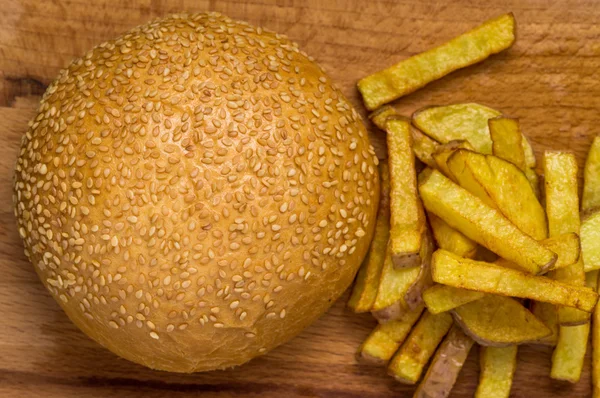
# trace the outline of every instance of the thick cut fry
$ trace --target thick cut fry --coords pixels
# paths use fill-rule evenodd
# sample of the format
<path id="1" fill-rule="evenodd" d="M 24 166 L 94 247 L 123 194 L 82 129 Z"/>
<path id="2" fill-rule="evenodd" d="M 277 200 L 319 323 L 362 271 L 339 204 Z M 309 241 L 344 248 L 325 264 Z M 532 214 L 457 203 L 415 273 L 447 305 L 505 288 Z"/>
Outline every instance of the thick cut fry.
<path id="1" fill-rule="evenodd" d="M 509 13 L 488 21 L 473 30 L 461 35 L 442 45 L 409 58 L 398 63 L 393 66 L 362 79 L 358 83 L 358 88 L 362 95 L 365 105 L 369 110 L 373 110 L 384 104 L 410 93 L 454 71 L 482 61 L 491 55 L 509 48 L 515 40 L 515 21 L 513 15 Z"/>
<path id="2" fill-rule="evenodd" d="M 540 186 L 540 179 L 534 169 L 526 169 L 525 174 L 534 192 L 536 197 L 542 204 L 542 192 Z"/>
<path id="3" fill-rule="evenodd" d="M 516 300 L 508 297 L 487 294 L 482 298 L 451 310 L 455 322 L 460 325 L 464 332 L 481 345 L 500 347 L 517 344 L 522 344 L 536 341 L 551 334 L 551 331 L 528 310 Z"/>
<path id="4" fill-rule="evenodd" d="M 436 314 L 448 311 L 460 306 L 479 299 L 483 297 L 485 293 L 471 290 L 467 290 L 439 284 L 437 284 L 423 292 L 423 299 L 428 310 L 431 314 Z"/>
<path id="5" fill-rule="evenodd" d="M 443 144 L 455 140 L 467 140 L 477 152 L 487 154 L 492 154 L 492 142 L 489 131 L 488 123 L 488 119 L 500 116 L 500 112 L 485 106 L 473 103 L 465 103 L 445 106 L 428 107 L 415 112 L 412 117 L 413 124 L 430 137 Z"/>
<path id="6" fill-rule="evenodd" d="M 481 347 L 480 352 L 480 372 L 479 383 L 475 394 L 475 398 L 509 398 L 514 374 L 516 369 L 518 347 L 515 345 L 504 347 Z"/>
<path id="7" fill-rule="evenodd" d="M 600 306 L 596 306 L 593 313 L 592 318 L 592 373 L 593 395 L 594 398 L 600 397 Z M 600 287 L 600 283 L 597 282 L 598 287 Z M 598 291 L 599 289 L 595 290 Z"/>
<path id="8" fill-rule="evenodd" d="M 412 398 L 443 398 L 448 397 L 473 345 L 473 340 L 467 336 L 455 324 L 448 333 L 441 345 L 437 350 L 425 375 Z"/>
<path id="9" fill-rule="evenodd" d="M 454 152 L 447 161 L 447 165 L 454 179 L 463 187 L 489 205 L 498 209 L 504 216 L 521 230 L 536 240 L 546 239 L 548 233 L 545 212 L 534 193 L 524 173 L 513 164 L 491 155 L 483 155 L 470 151 L 461 149 Z"/>
<path id="10" fill-rule="evenodd" d="M 546 151 L 543 160 L 545 183 L 546 211 L 548 220 L 549 236 L 553 237 L 567 233 L 580 233 L 580 225 L 579 204 L 577 180 L 577 163 L 574 155 L 570 153 Z M 561 282 L 568 283 L 579 286 L 585 286 L 585 278 L 583 260 L 580 256 L 580 261 L 554 271 L 552 277 Z M 559 321 L 560 325 L 575 325 L 585 323 L 589 318 L 589 314 L 569 308 L 558 308 Z"/>
<path id="11" fill-rule="evenodd" d="M 428 213 L 427 217 L 429 221 L 432 232 L 438 247 L 456 254 L 462 257 L 472 258 L 476 255 L 477 249 L 477 244 L 460 232 L 451 227 L 443 220 L 432 213 Z"/>
<path id="12" fill-rule="evenodd" d="M 559 282 L 546 277 L 530 275 L 522 272 L 501 267 L 493 264 L 462 258 L 444 250 L 437 250 L 434 254 L 432 260 L 432 274 L 434 282 L 455 287 L 506 296 L 524 298 L 577 308 L 584 311 L 591 312 L 596 304 L 598 296 L 594 291 L 584 286 L 576 286 Z"/>
<path id="13" fill-rule="evenodd" d="M 408 335 L 413 326 L 417 321 L 423 311 L 422 307 L 415 311 L 407 312 L 402 319 L 378 325 L 367 338 L 360 347 L 357 353 L 357 357 L 361 360 L 374 364 L 386 364 L 398 349 Z"/>
<path id="14" fill-rule="evenodd" d="M 388 157 L 390 177 L 390 195 L 391 215 L 390 238 L 389 245 L 393 262 L 396 267 L 412 267 L 420 265 L 422 260 L 419 255 L 423 241 L 426 223 L 424 211 L 420 200 L 418 196 L 416 175 L 410 130 L 410 124 L 406 119 L 388 119 L 386 124 L 388 151 Z"/>
<path id="15" fill-rule="evenodd" d="M 454 179 L 454 178 L 447 165 L 447 161 L 457 150 L 462 149 L 472 150 L 473 149 L 469 142 L 465 140 L 454 140 L 444 144 L 440 145 L 433 154 L 433 158 L 436 164 L 436 168 L 449 178 Z"/>
<path id="16" fill-rule="evenodd" d="M 595 137 L 587 156 L 584 171 L 584 184 L 581 207 L 584 213 L 600 207 L 600 137 Z"/>
<path id="17" fill-rule="evenodd" d="M 556 306 L 552 304 L 538 301 L 533 301 L 531 304 L 531 312 L 550 329 L 552 333 L 548 336 L 541 339 L 535 343 L 539 344 L 552 346 L 556 346 L 558 339 L 559 328 L 558 321 L 558 316 Z"/>
<path id="18" fill-rule="evenodd" d="M 492 151 L 493 155 L 510 162 L 523 171 L 527 169 L 522 141 L 522 135 L 519 129 L 518 120 L 504 117 L 496 117 L 488 120 L 489 129 L 492 142 Z"/>
<path id="19" fill-rule="evenodd" d="M 475 103 L 464 103 L 445 106 L 428 107 L 415 112 L 412 117 L 413 124 L 430 137 L 443 144 L 453 140 L 468 140 L 477 153 L 492 154 L 492 140 L 490 135 L 488 123 L 489 119 L 501 116 L 500 112 L 485 106 Z M 522 145 L 527 167 L 532 168 L 536 166 L 536 160 L 532 149 L 527 139 L 523 135 Z"/>
<path id="20" fill-rule="evenodd" d="M 552 357 L 551 377 L 555 379 L 568 381 L 572 383 L 577 383 L 580 378 L 584 363 L 590 329 L 590 322 L 584 324 L 575 326 L 561 326 L 559 329 L 559 335 L 557 344 Z M 593 271 L 586 275 L 586 286 L 597 292 L 598 271 Z"/>
<path id="21" fill-rule="evenodd" d="M 588 215 L 582 220 L 580 232 L 581 242 L 581 249 L 583 258 L 584 268 L 586 272 L 591 271 L 596 269 L 600 269 L 600 212 L 595 212 Z"/>
<path id="22" fill-rule="evenodd" d="M 412 150 L 416 157 L 429 167 L 435 167 L 436 164 L 433 158 L 433 154 L 439 145 L 439 143 L 424 134 L 415 127 L 411 125 L 410 130 L 412 138 Z M 373 112 L 369 117 L 374 124 L 380 129 L 386 131 L 387 118 L 397 118 L 401 116 L 392 106 L 386 105 Z"/>
<path id="23" fill-rule="evenodd" d="M 444 176 L 439 171 L 435 171 L 421 173 L 419 190 L 426 209 L 441 218 L 452 227 L 458 230 L 474 241 L 486 247 L 500 256 L 515 263 L 528 272 L 538 274 L 553 266 L 557 258 L 556 254 L 545 248 L 541 244 L 522 232 L 498 211 L 488 206 L 482 201 Z"/>
<path id="24" fill-rule="evenodd" d="M 421 267 L 419 266 L 408 268 L 395 269 L 388 251 L 385 259 L 375 301 L 372 307 L 373 315 L 381 322 L 385 322 L 400 318 L 408 308 L 405 302 L 405 296 L 411 286 L 416 283 L 421 272 Z"/>
<path id="25" fill-rule="evenodd" d="M 556 262 L 550 270 L 553 270 L 571 265 L 578 261 L 580 256 L 580 244 L 578 234 L 570 233 L 547 239 L 540 241 L 540 244 L 555 253 L 558 257 Z M 517 265 L 505 259 L 500 258 L 492 262 L 497 265 L 512 269 L 521 270 Z"/>
<path id="26" fill-rule="evenodd" d="M 407 384 L 415 384 L 419 379 L 423 369 L 439 344 L 450 328 L 452 324 L 452 317 L 446 313 L 442 313 L 434 316 L 426 311 L 401 347 L 391 360 L 388 367 L 388 373 L 398 381 Z"/>
<path id="27" fill-rule="evenodd" d="M 385 259 L 380 281 L 375 302 L 372 307 L 372 313 L 377 320 L 382 323 L 399 319 L 408 311 L 416 310 L 422 303 L 422 292 L 432 285 L 430 268 L 432 252 L 434 251 L 433 241 L 429 233 L 426 232 L 422 243 L 420 256 L 423 260 L 420 266 L 408 268 L 395 268 L 389 255 Z"/>
<path id="28" fill-rule="evenodd" d="M 348 302 L 348 306 L 355 312 L 360 313 L 370 311 L 376 298 L 379 282 L 384 263 L 389 234 L 390 211 L 389 206 L 389 173 L 387 164 L 381 162 L 379 166 L 381 179 L 381 188 L 380 201 L 374 234 L 368 254 L 357 275 L 351 296 Z"/>

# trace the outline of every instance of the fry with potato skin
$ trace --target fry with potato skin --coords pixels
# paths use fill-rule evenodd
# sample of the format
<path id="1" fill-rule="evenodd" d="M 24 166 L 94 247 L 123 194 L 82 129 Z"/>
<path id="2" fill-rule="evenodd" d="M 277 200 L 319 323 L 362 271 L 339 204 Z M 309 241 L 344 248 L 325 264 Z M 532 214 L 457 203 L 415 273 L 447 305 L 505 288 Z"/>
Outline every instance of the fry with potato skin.
<path id="1" fill-rule="evenodd" d="M 381 183 L 380 185 L 381 189 L 380 200 L 374 234 L 367 257 L 361 266 L 357 275 L 353 288 L 352 293 L 347 304 L 354 312 L 359 313 L 370 311 L 376 298 L 381 273 L 385 259 L 386 248 L 389 238 L 389 222 L 390 218 L 389 197 L 389 173 L 387 163 L 380 163 L 379 167 Z"/>
<path id="2" fill-rule="evenodd" d="M 538 344 L 552 346 L 556 346 L 558 339 L 559 328 L 558 321 L 558 315 L 556 306 L 552 304 L 538 301 L 533 301 L 531 304 L 531 312 L 550 329 L 552 333 L 548 336 L 538 340 L 535 344 Z"/>
<path id="3" fill-rule="evenodd" d="M 372 364 L 381 365 L 386 364 L 398 349 L 410 332 L 413 326 L 417 322 L 423 311 L 423 307 L 416 310 L 406 313 L 404 317 L 398 320 L 380 324 L 372 331 L 359 348 L 357 354 L 358 359 Z"/>
<path id="4" fill-rule="evenodd" d="M 391 360 L 388 366 L 388 373 L 401 383 L 410 384 L 414 384 L 418 381 L 425 366 L 437 347 L 452 325 L 452 318 L 449 314 L 445 313 L 434 315 L 426 311 L 420 319 L 400 348 Z"/>
<path id="5" fill-rule="evenodd" d="M 404 60 L 386 69 L 364 78 L 358 82 L 358 88 L 362 95 L 365 105 L 369 110 L 373 110 L 386 103 L 394 100 L 412 92 L 454 71 L 482 61 L 491 55 L 509 48 L 515 40 L 515 21 L 513 15 L 509 13 L 490 20 L 476 28 L 455 38 L 448 42 L 437 47 Z"/>
<path id="6" fill-rule="evenodd" d="M 592 290 L 584 286 L 578 286 L 562 283 L 543 276 L 536 276 L 488 263 L 462 258 L 444 250 L 439 249 L 432 256 L 432 275 L 434 282 L 459 288 L 507 296 L 532 299 L 549 303 L 577 308 L 584 311 L 591 312 L 594 308 L 599 296 Z"/>
<path id="7" fill-rule="evenodd" d="M 423 300 L 429 312 L 433 314 L 436 314 L 448 311 L 481 298 L 486 294 L 478 291 L 464 289 L 438 284 L 436 284 L 423 292 Z"/>
<path id="8" fill-rule="evenodd" d="M 386 124 L 390 181 L 390 236 L 389 247 L 393 262 L 396 267 L 412 267 L 420 265 L 422 260 L 420 256 L 421 247 L 426 227 L 425 215 L 418 193 L 414 157 L 412 150 L 412 139 L 410 131 L 410 123 L 404 119 L 392 119 L 388 118 Z"/>
<path id="9" fill-rule="evenodd" d="M 579 199 L 578 195 L 577 174 L 578 169 L 575 157 L 572 153 L 553 151 L 546 151 L 543 160 L 545 183 L 546 211 L 548 220 L 549 236 L 553 237 L 567 233 L 580 233 Z M 583 260 L 581 256 L 579 261 L 569 266 L 561 268 L 553 272 L 552 277 L 559 281 L 579 286 L 585 286 L 585 277 Z M 569 308 L 558 308 L 558 315 L 560 325 L 577 325 L 589 321 L 589 314 Z"/>
<path id="10" fill-rule="evenodd" d="M 545 212 L 534 193 L 524 173 L 513 164 L 492 155 L 484 155 L 462 149 L 456 151 L 448 158 L 447 165 L 453 178 L 460 185 L 492 207 L 496 208 L 510 221 L 522 231 L 536 240 L 541 240 L 546 238 L 548 234 Z M 516 196 L 520 200 L 515 200 Z"/>
<path id="11" fill-rule="evenodd" d="M 515 299 L 496 295 L 487 294 L 482 298 L 456 308 L 452 310 L 453 320 L 461 327 L 464 332 L 482 346 L 504 347 L 510 345 L 530 343 L 550 335 L 551 331 L 528 310 Z"/>
<path id="12" fill-rule="evenodd" d="M 586 213 L 594 209 L 600 208 L 600 137 L 596 136 L 594 139 L 588 153 L 584 169 L 584 183 L 581 206 L 582 212 Z"/>
<path id="13" fill-rule="evenodd" d="M 545 248 L 541 244 L 522 232 L 502 215 L 499 211 L 488 206 L 475 196 L 457 185 L 437 171 L 427 171 L 420 174 L 419 191 L 423 202 L 426 209 L 441 218 L 451 226 L 464 234 L 471 239 L 506 259 L 514 262 L 525 270 L 534 274 L 538 274 L 553 266 L 557 258 L 556 254 Z"/>
<path id="14" fill-rule="evenodd" d="M 580 378 L 584 363 L 584 358 L 586 353 L 590 328 L 590 323 L 589 321 L 584 324 L 575 326 L 560 326 L 558 340 L 552 358 L 551 378 L 561 380 L 577 383 Z M 586 275 L 586 286 L 596 291 L 598 286 L 598 271 L 592 271 Z"/>
<path id="15" fill-rule="evenodd" d="M 479 383 L 475 394 L 475 398 L 509 398 L 514 374 L 516 369 L 518 347 L 515 345 L 504 347 L 481 347 L 480 352 L 480 372 Z"/>
<path id="16" fill-rule="evenodd" d="M 412 398 L 446 398 L 450 393 L 474 343 L 474 341 L 463 333 L 455 324 L 450 330 L 437 350 L 426 373 Z"/>

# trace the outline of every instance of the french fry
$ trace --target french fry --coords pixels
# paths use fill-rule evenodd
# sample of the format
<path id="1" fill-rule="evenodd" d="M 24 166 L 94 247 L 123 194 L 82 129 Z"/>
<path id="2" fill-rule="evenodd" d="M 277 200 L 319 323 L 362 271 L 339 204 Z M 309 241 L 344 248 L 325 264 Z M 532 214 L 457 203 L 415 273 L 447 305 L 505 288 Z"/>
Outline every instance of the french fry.
<path id="1" fill-rule="evenodd" d="M 412 398 L 446 398 L 450 393 L 473 345 L 473 340 L 467 336 L 455 324 L 450 330 L 437 350 L 425 375 Z"/>
<path id="2" fill-rule="evenodd" d="M 493 155 L 510 162 L 523 171 L 527 169 L 526 161 L 522 143 L 523 138 L 519 128 L 518 120 L 504 117 L 497 117 L 488 120 L 488 124 L 492 143 L 492 151 Z"/>
<path id="3" fill-rule="evenodd" d="M 408 268 L 395 268 L 388 252 L 385 260 L 381 276 L 375 301 L 371 309 L 373 315 L 379 322 L 383 323 L 402 318 L 405 313 L 416 309 L 423 303 L 422 298 L 422 292 L 432 285 L 430 268 L 432 252 L 434 251 L 433 241 L 429 233 L 426 231 L 421 248 L 420 256 L 423 260 L 420 266 Z"/>
<path id="4" fill-rule="evenodd" d="M 596 292 L 584 286 L 577 286 L 560 282 L 543 276 L 536 276 L 488 263 L 462 258 L 444 250 L 438 250 L 433 254 L 431 269 L 434 282 L 459 288 L 495 294 L 536 300 L 564 306 L 574 307 L 590 313 L 594 308 L 598 299 Z"/>
<path id="5" fill-rule="evenodd" d="M 580 223 L 577 178 L 577 163 L 574 155 L 570 153 L 546 151 L 543 160 L 545 183 L 546 211 L 548 220 L 549 236 L 553 237 L 567 233 L 580 233 Z M 559 269 L 553 272 L 552 277 L 559 281 L 579 286 L 585 286 L 585 277 L 582 256 L 577 263 Z M 568 308 L 558 308 L 558 315 L 560 325 L 576 325 L 584 323 L 590 318 L 588 313 Z"/>
<path id="6" fill-rule="evenodd" d="M 551 331 L 527 309 L 516 300 L 508 297 L 487 294 L 480 299 L 453 309 L 452 313 L 455 323 L 459 324 L 464 332 L 479 344 L 485 346 L 505 347 L 504 346 L 533 342 L 550 335 Z"/>
<path id="7" fill-rule="evenodd" d="M 584 213 L 600 207 L 600 137 L 595 137 L 588 153 L 584 170 L 584 183 L 581 206 Z"/>
<path id="8" fill-rule="evenodd" d="M 413 124 L 428 136 L 443 144 L 453 140 L 467 140 L 473 147 L 476 152 L 484 154 L 492 154 L 493 146 L 488 123 L 489 119 L 501 116 L 500 112 L 491 108 L 475 103 L 461 103 L 452 105 L 428 107 L 419 110 L 412 115 Z M 533 150 L 526 137 L 522 135 L 522 147 L 527 167 L 530 169 L 536 167 L 536 160 Z"/>
<path id="9" fill-rule="evenodd" d="M 433 158 L 436 164 L 436 168 L 442 172 L 443 174 L 452 179 L 455 180 L 453 176 L 448 167 L 447 162 L 448 158 L 454 154 L 457 150 L 462 149 L 472 150 L 473 148 L 469 142 L 465 140 L 454 140 L 445 144 L 439 145 L 436 150 L 433 154 Z"/>
<path id="10" fill-rule="evenodd" d="M 589 321 L 584 324 L 575 326 L 560 326 L 559 331 L 558 341 L 552 357 L 551 378 L 555 379 L 568 381 L 572 383 L 577 383 L 580 378 L 584 363 L 590 329 Z M 598 287 L 598 271 L 592 271 L 586 275 L 586 286 L 596 291 Z"/>
<path id="11" fill-rule="evenodd" d="M 541 240 L 546 238 L 548 234 L 545 212 L 534 193 L 524 173 L 511 163 L 491 155 L 483 155 L 470 151 L 461 149 L 454 152 L 447 161 L 448 169 L 456 182 L 490 206 L 497 208 L 504 216 L 521 230 L 536 240 Z M 516 196 L 520 200 L 515 200 Z"/>
<path id="12" fill-rule="evenodd" d="M 456 70 L 482 61 L 491 55 L 509 48 L 515 40 L 515 21 L 513 15 L 509 13 L 488 21 L 476 28 L 459 36 L 440 46 L 404 60 L 393 66 L 362 79 L 358 83 L 358 88 L 362 95 L 365 105 L 369 110 L 373 110 L 384 104 L 410 93 Z"/>
<path id="13" fill-rule="evenodd" d="M 531 304 L 531 312 L 550 329 L 552 333 L 548 336 L 541 339 L 534 343 L 538 344 L 556 346 L 558 339 L 559 328 L 558 321 L 558 316 L 556 306 L 552 304 L 538 301 L 533 301 Z"/>
<path id="14" fill-rule="evenodd" d="M 425 311 L 421 318 L 390 362 L 388 366 L 388 373 L 401 383 L 410 384 L 414 384 L 418 381 L 425 366 L 437 347 L 452 325 L 452 317 L 446 313 L 442 313 L 437 315 L 433 315 Z"/>
<path id="15" fill-rule="evenodd" d="M 600 269 L 600 212 L 593 212 L 587 214 L 582 220 L 580 231 L 581 243 L 581 248 L 585 273 L 593 270 Z"/>
<path id="16" fill-rule="evenodd" d="M 420 176 L 419 189 L 425 208 L 444 220 L 448 224 L 476 242 L 486 247 L 500 256 L 519 265 L 523 269 L 535 275 L 553 266 L 557 258 L 556 254 L 545 248 L 541 244 L 522 232 L 495 209 L 488 206 L 478 198 L 457 185 L 437 171 L 425 170 Z"/>
<path id="17" fill-rule="evenodd" d="M 592 392 L 594 398 L 600 397 L 600 306 L 596 306 L 592 315 L 592 386 L 593 384 Z M 600 287 L 600 283 L 597 282 L 598 287 Z M 595 290 L 599 291 L 600 289 Z"/>
<path id="18" fill-rule="evenodd" d="M 414 156 L 412 152 L 412 140 L 410 132 L 410 123 L 403 119 L 388 119 L 386 124 L 388 151 L 388 158 L 390 178 L 390 236 L 389 247 L 393 262 L 396 267 L 412 267 L 420 265 L 422 261 L 420 253 L 426 226 L 425 214 L 418 195 Z"/>
<path id="19" fill-rule="evenodd" d="M 470 258 L 474 258 L 477 252 L 477 244 L 472 240 L 468 238 L 463 234 L 450 226 L 444 221 L 433 213 L 429 213 L 427 216 L 433 235 L 438 247 L 449 251 L 463 257 Z"/>
<path id="20" fill-rule="evenodd" d="M 457 288 L 440 284 L 436 284 L 423 292 L 423 299 L 428 310 L 431 314 L 436 314 L 448 311 L 460 306 L 479 299 L 483 297 L 485 293 L 476 291 Z"/>
<path id="21" fill-rule="evenodd" d="M 518 347 L 515 345 L 504 347 L 481 347 L 480 352 L 480 372 L 479 383 L 475 394 L 475 398 L 509 398 L 514 374 L 516 369 Z"/>
<path id="22" fill-rule="evenodd" d="M 412 138 L 412 150 L 416 157 L 429 167 L 435 167 L 436 164 L 432 156 L 439 145 L 439 143 L 424 134 L 415 127 L 411 125 L 410 130 Z M 400 116 L 396 109 L 389 105 L 385 105 L 373 112 L 369 117 L 374 124 L 381 130 L 386 131 L 387 118 L 396 118 Z"/>
<path id="23" fill-rule="evenodd" d="M 374 234 L 367 257 L 358 272 L 354 286 L 347 306 L 355 312 L 360 313 L 370 311 L 375 301 L 376 296 L 385 258 L 386 249 L 389 238 L 389 225 L 390 219 L 389 196 L 389 172 L 387 164 L 382 162 L 379 166 L 381 181 L 381 188 L 380 201 Z"/>
<path id="24" fill-rule="evenodd" d="M 384 324 L 379 324 L 370 334 L 359 348 L 357 354 L 357 358 L 366 362 L 374 364 L 382 365 L 387 363 L 403 342 L 423 312 L 422 307 L 414 311 L 407 312 L 402 319 L 388 322 Z"/>
<path id="25" fill-rule="evenodd" d="M 408 307 L 405 301 L 405 296 L 411 286 L 416 283 L 421 272 L 421 267 L 417 266 L 408 268 L 395 268 L 388 250 L 385 259 L 379 283 L 375 301 L 371 309 L 374 316 L 382 323 L 401 318 L 403 314 L 407 311 Z"/>

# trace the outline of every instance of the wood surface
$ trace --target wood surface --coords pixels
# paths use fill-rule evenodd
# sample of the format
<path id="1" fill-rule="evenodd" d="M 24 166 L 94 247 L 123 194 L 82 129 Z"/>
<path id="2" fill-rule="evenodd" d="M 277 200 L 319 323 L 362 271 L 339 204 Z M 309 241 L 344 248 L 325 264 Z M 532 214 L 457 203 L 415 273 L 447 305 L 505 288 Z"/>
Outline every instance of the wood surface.
<path id="1" fill-rule="evenodd" d="M 122 0 L 0 0 L 0 397 L 265 397 L 410 397 L 414 388 L 396 383 L 382 369 L 356 363 L 354 351 L 376 322 L 368 315 L 354 315 L 344 307 L 345 295 L 325 316 L 291 342 L 239 369 L 199 374 L 181 375 L 152 371 L 118 358 L 93 342 L 75 328 L 44 289 L 22 252 L 23 248 L 15 226 L 11 197 L 13 167 L 20 141 L 43 90 L 63 66 L 93 46 L 147 20 L 178 10 L 200 11 L 215 10 L 288 35 L 324 66 L 361 113 L 365 113 L 354 85 L 359 78 L 440 43 L 506 11 L 514 11 L 518 26 L 518 41 L 512 49 L 481 64 L 458 72 L 394 103 L 407 115 L 421 106 L 470 101 L 481 102 L 520 119 L 523 132 L 530 138 L 538 156 L 547 148 L 574 150 L 581 166 L 592 138 L 599 133 L 600 77 L 600 7 L 593 1 L 502 0 L 491 2 L 460 0 L 451 1 L 389 0 L 198 0 Z M 521 347 L 512 397 L 590 397 L 589 356 L 584 375 L 577 386 L 548 379 L 551 351 L 548 347 Z M 472 352 L 451 396 L 471 397 L 478 378 L 477 349 Z M 370 126 L 379 154 L 383 154 L 382 136 Z"/>

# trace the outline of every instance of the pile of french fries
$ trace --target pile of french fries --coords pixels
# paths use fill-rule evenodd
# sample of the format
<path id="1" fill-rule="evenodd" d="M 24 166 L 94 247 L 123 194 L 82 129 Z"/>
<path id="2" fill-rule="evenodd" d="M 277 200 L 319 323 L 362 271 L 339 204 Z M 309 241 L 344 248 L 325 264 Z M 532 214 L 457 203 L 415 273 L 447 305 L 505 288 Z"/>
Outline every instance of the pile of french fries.
<path id="1" fill-rule="evenodd" d="M 534 153 L 527 139 L 521 134 L 518 121 L 476 102 L 420 109 L 408 120 L 386 103 L 403 96 L 452 71 L 480 61 L 511 46 L 515 39 L 515 22 L 512 14 L 506 14 L 444 44 L 361 80 L 358 86 L 375 125 L 387 133 L 388 161 L 380 164 L 381 198 L 374 237 L 369 254 L 359 272 L 348 305 L 355 312 L 371 312 L 379 323 L 358 350 L 358 358 L 369 363 L 387 365 L 388 373 L 401 383 L 419 384 L 414 397 L 447 397 L 474 343 L 480 346 L 480 378 L 475 397 L 509 397 L 520 344 L 541 344 L 554 346 L 550 378 L 577 383 L 582 371 L 593 311 L 593 378 L 596 397 L 600 388 L 600 309 L 596 309 L 600 253 L 600 138 L 595 139 L 585 164 L 583 198 L 579 201 L 576 158 L 566 151 L 545 151 L 542 161 L 544 183 L 541 189 Z"/>

